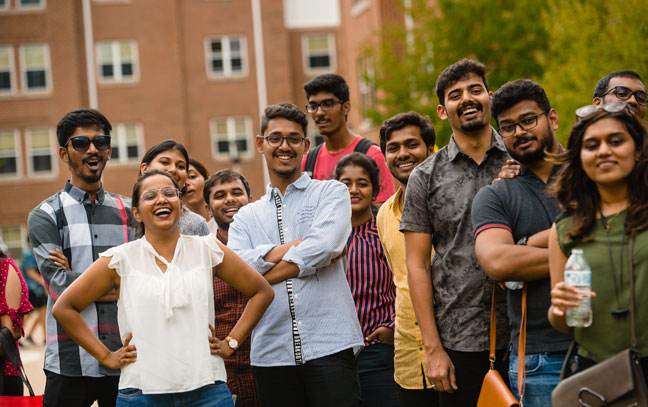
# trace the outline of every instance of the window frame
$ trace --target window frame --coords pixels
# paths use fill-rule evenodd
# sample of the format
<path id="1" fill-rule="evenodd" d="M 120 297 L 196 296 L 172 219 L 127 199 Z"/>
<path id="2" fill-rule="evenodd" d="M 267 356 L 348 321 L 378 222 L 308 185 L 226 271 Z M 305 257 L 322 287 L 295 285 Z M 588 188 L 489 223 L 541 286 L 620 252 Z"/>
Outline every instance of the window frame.
<path id="1" fill-rule="evenodd" d="M 27 164 L 27 175 L 32 178 L 38 178 L 55 177 L 58 173 L 58 161 L 57 157 L 58 143 L 55 137 L 54 129 L 50 127 L 32 127 L 24 129 L 25 135 L 25 157 Z M 47 172 L 35 172 L 33 165 L 33 150 L 31 144 L 32 132 L 35 130 L 47 130 L 50 142 L 50 153 L 52 157 L 51 164 L 51 170 Z"/>
<path id="2" fill-rule="evenodd" d="M 12 129 L 0 129 L 2 131 L 13 132 L 14 138 L 14 149 L 16 161 L 16 174 L 0 174 L 0 180 L 7 180 L 18 179 L 23 176 L 22 165 L 23 158 L 22 153 L 20 131 L 16 128 Z"/>
<path id="3" fill-rule="evenodd" d="M 243 35 L 236 35 L 231 35 L 210 36 L 206 37 L 204 42 L 205 50 L 205 58 L 206 74 L 209 79 L 221 79 L 244 78 L 248 76 L 248 57 L 247 38 Z M 223 67 L 223 73 L 218 73 L 214 71 L 212 65 L 214 52 L 211 49 L 212 41 L 221 40 Z M 240 43 L 241 71 L 236 73 L 232 71 L 231 39 L 238 39 Z"/>
<path id="4" fill-rule="evenodd" d="M 14 7 L 18 10 L 42 10 L 46 8 L 46 0 L 39 0 L 39 4 L 37 5 L 28 5 L 26 6 L 21 4 L 23 0 L 14 0 Z"/>
<path id="5" fill-rule="evenodd" d="M 9 4 L 10 0 L 3 0 L 5 1 L 4 6 L 0 6 L 0 12 L 3 12 L 9 10 Z"/>
<path id="6" fill-rule="evenodd" d="M 18 92 L 16 70 L 15 57 L 15 53 L 14 46 L 9 44 L 1 44 L 0 48 L 7 48 L 9 52 L 9 66 L 10 72 L 9 70 L 11 84 L 11 88 L 7 90 L 0 89 L 0 96 L 14 95 Z"/>
<path id="7" fill-rule="evenodd" d="M 311 75 L 326 73 L 336 72 L 337 68 L 336 41 L 334 33 L 329 32 L 325 33 L 306 33 L 302 35 L 302 52 L 303 68 L 305 73 Z M 330 62 L 329 67 L 318 67 L 312 68 L 310 65 L 310 57 L 314 55 L 310 53 L 308 40 L 314 37 L 327 37 L 328 41 L 328 47 Z"/>
<path id="8" fill-rule="evenodd" d="M 7 254 L 19 263 L 21 258 L 22 252 L 26 246 L 27 228 L 25 224 L 7 224 L 5 225 L 0 225 L 0 236 L 8 248 Z M 4 240 L 4 231 L 10 228 L 19 228 L 20 232 L 20 242 L 11 240 Z M 20 256 L 12 257 L 13 256 L 10 252 L 10 250 L 20 250 Z M 22 267 L 22 264 L 19 264 L 19 267 Z"/>
<path id="9" fill-rule="evenodd" d="M 49 44 L 45 43 L 28 43 L 19 45 L 19 52 L 21 76 L 21 89 L 24 94 L 46 94 L 52 92 L 53 86 L 51 75 L 51 62 Z M 44 50 L 45 68 L 44 66 L 46 84 L 45 88 L 31 89 L 28 87 L 26 63 L 25 62 L 25 49 L 29 47 L 34 47 L 36 46 L 41 46 Z"/>
<path id="10" fill-rule="evenodd" d="M 113 129 L 111 133 L 111 145 L 113 153 L 116 145 L 119 150 L 119 158 L 114 158 L 111 154 L 111 161 L 118 165 L 122 165 L 139 164 L 144 152 L 144 144 L 143 125 L 140 123 L 118 123 L 113 125 Z M 137 158 L 128 158 L 127 153 L 122 152 L 127 152 L 126 127 L 129 126 L 134 126 L 135 128 L 137 140 L 138 154 Z"/>
<path id="11" fill-rule="evenodd" d="M 229 160 L 231 161 L 247 159 L 253 155 L 254 151 L 253 142 L 254 144 L 253 136 L 252 119 L 248 116 L 230 116 L 228 117 L 218 117 L 210 119 L 209 124 L 210 142 L 212 158 L 220 161 Z M 217 122 L 222 121 L 226 121 L 227 131 L 227 141 L 231 143 L 241 139 L 236 139 L 235 126 L 235 120 L 244 120 L 246 131 L 247 151 L 243 152 L 239 152 L 238 158 L 232 156 L 230 151 L 226 154 L 218 152 L 217 143 L 220 140 L 216 131 Z"/>
<path id="12" fill-rule="evenodd" d="M 97 81 L 102 84 L 125 84 L 136 83 L 140 81 L 139 68 L 139 57 L 138 44 L 136 40 L 109 40 L 105 41 L 96 41 L 95 46 Z M 120 49 L 121 44 L 129 44 L 131 45 L 133 72 L 132 77 L 124 79 L 121 66 L 124 61 L 121 60 Z M 111 61 L 113 69 L 113 76 L 109 78 L 105 77 L 102 72 L 102 61 L 100 57 L 100 47 L 103 45 L 111 45 Z"/>

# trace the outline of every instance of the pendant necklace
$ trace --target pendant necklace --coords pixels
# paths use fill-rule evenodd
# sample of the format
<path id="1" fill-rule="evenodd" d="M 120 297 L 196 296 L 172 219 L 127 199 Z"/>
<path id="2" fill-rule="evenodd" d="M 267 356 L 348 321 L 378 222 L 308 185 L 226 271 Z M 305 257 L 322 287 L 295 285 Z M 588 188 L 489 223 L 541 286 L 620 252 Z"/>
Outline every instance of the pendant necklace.
<path id="1" fill-rule="evenodd" d="M 621 308 L 619 298 L 619 290 L 623 285 L 623 251 L 625 243 L 625 238 L 627 223 L 627 215 L 624 223 L 624 227 L 621 241 L 620 258 L 619 263 L 620 267 L 619 278 L 619 284 L 617 285 L 616 275 L 611 242 L 609 232 L 611 227 L 611 223 L 620 215 L 621 211 L 612 216 L 607 222 L 600 208 L 599 211 L 601 222 L 606 234 L 608 248 L 610 263 L 610 271 L 611 271 L 617 306 L 616 310 L 611 311 L 611 315 L 616 319 L 625 318 L 629 313 L 629 308 Z"/>

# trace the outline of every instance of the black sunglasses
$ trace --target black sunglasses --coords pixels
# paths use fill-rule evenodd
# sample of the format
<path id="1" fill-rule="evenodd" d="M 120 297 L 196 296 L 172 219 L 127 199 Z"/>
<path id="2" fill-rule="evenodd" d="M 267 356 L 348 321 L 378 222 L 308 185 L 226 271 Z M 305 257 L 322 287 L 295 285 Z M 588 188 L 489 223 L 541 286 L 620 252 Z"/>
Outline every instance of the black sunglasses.
<path id="1" fill-rule="evenodd" d="M 100 151 L 104 151 L 109 149 L 110 147 L 111 136 L 105 135 L 100 135 L 91 140 L 89 137 L 83 136 L 79 136 L 70 138 L 65 145 L 71 144 L 74 149 L 79 152 L 84 152 L 88 150 L 91 143 L 94 144 L 95 148 Z"/>

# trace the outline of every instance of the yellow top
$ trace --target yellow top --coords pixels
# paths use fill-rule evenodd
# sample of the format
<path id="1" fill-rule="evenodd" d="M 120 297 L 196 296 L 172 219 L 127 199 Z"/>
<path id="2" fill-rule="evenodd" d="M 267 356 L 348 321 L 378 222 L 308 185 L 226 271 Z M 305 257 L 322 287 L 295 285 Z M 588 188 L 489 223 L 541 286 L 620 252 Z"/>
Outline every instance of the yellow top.
<path id="1" fill-rule="evenodd" d="M 381 242 L 383 246 L 388 263 L 393 273 L 396 290 L 396 318 L 394 338 L 395 353 L 394 362 L 395 380 L 403 389 L 419 389 L 430 388 L 431 384 L 425 376 L 425 355 L 421 333 L 415 316 L 408 285 L 404 238 L 403 234 L 399 230 L 401 218 L 401 202 L 404 198 L 403 189 L 399 188 L 397 192 L 382 205 L 377 216 L 377 227 Z"/>

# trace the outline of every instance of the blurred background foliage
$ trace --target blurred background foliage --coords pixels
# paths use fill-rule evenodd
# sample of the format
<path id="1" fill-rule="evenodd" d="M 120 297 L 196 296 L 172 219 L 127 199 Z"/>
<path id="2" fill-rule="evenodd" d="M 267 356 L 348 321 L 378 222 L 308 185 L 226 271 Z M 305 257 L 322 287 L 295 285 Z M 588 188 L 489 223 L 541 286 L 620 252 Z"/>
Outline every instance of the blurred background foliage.
<path id="1" fill-rule="evenodd" d="M 378 97 L 378 107 L 367 112 L 368 117 L 376 124 L 397 113 L 412 110 L 430 116 L 437 131 L 437 145 L 444 146 L 448 141 L 452 132 L 446 121 L 441 121 L 436 113 L 438 102 L 435 91 L 436 78 L 445 67 L 465 57 L 475 58 L 486 65 L 489 90 L 495 91 L 506 82 L 520 78 L 531 78 L 543 86 L 553 107 L 559 112 L 560 122 L 558 133 L 559 140 L 564 144 L 575 120 L 574 111 L 579 107 L 591 103 L 594 87 L 600 78 L 615 70 L 628 69 L 637 71 L 646 82 L 648 75 L 648 0 L 492 0 L 485 2 L 470 0 L 401 0 L 406 13 L 411 17 L 412 24 L 405 27 L 392 26 L 380 32 L 380 46 L 366 50 L 376 63 L 374 77 L 365 79 L 373 81 Z"/>

